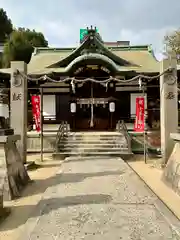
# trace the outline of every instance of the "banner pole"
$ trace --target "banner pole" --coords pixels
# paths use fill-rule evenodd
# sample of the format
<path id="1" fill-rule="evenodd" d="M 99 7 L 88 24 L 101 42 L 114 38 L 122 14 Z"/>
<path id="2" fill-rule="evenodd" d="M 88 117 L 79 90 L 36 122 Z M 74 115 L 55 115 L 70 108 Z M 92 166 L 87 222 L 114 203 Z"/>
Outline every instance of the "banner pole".
<path id="1" fill-rule="evenodd" d="M 43 149 L 44 151 L 43 146 L 43 87 L 41 87 L 40 90 L 40 105 L 41 103 L 40 107 L 41 105 L 40 110 L 40 127 L 41 125 L 40 130 L 41 132 L 40 137 L 41 145 L 40 143 L 41 147 L 41 149 L 40 156 L 41 154 L 40 159 L 42 163 L 43 161 Z"/>
<path id="2" fill-rule="evenodd" d="M 139 81 L 139 90 L 142 91 L 143 95 L 143 100 L 144 104 L 143 109 L 144 107 L 144 113 L 142 114 L 144 114 L 143 118 L 144 116 L 143 123 L 144 127 L 143 131 L 143 135 L 144 143 L 143 142 L 144 148 L 144 161 L 146 165 L 147 161 L 147 154 L 145 153 L 147 153 L 146 149 L 147 151 L 146 146 L 146 116 L 145 101 L 145 96 L 146 98 L 145 93 L 145 87 L 143 83 L 142 85 L 142 79 L 140 76 Z"/>
<path id="3" fill-rule="evenodd" d="M 146 116 L 145 101 L 145 90 L 143 85 L 143 90 L 144 104 L 144 161 L 146 165 L 147 163 L 147 152 L 146 149 L 147 151 L 146 146 Z"/>

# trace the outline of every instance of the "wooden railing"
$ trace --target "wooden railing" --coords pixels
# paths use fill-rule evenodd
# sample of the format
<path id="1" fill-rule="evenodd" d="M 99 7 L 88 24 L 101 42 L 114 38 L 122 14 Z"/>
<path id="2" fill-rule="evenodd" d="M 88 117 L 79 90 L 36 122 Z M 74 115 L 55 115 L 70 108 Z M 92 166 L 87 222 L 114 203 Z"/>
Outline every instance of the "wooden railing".
<path id="1" fill-rule="evenodd" d="M 64 122 L 64 121 L 60 123 L 57 133 L 56 138 L 55 147 L 55 151 L 58 152 L 59 148 L 59 144 L 68 134 L 68 126 L 67 122 Z"/>
<path id="2" fill-rule="evenodd" d="M 128 151 L 131 152 L 132 151 L 131 148 L 131 142 L 132 140 L 131 136 L 128 131 L 126 124 L 125 124 L 124 120 L 119 120 L 118 123 L 118 131 L 122 133 L 125 137 L 128 145 Z"/>

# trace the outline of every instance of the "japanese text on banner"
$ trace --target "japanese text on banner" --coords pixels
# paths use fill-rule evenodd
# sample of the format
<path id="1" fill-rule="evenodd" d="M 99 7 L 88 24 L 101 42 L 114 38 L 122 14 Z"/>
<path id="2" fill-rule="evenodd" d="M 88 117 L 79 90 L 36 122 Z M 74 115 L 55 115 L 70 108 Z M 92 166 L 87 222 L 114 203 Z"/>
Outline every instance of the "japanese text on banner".
<path id="1" fill-rule="evenodd" d="M 144 97 L 137 97 L 136 100 L 136 115 L 134 127 L 134 131 L 138 132 L 142 132 L 144 131 L 145 123 L 145 115 L 144 117 L 145 111 L 145 102 Z"/>
<path id="2" fill-rule="evenodd" d="M 41 129 L 40 125 L 41 127 L 40 120 L 41 122 L 40 117 L 40 96 L 35 96 L 35 95 L 31 97 L 32 105 L 32 111 L 35 122 L 36 130 L 38 133 Z"/>

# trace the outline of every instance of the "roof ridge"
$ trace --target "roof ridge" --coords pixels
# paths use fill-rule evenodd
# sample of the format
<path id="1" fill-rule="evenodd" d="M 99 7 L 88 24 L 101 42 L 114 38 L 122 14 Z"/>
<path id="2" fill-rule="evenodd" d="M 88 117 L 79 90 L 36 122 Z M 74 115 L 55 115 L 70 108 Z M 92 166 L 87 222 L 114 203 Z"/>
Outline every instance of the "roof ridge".
<path id="1" fill-rule="evenodd" d="M 34 50 L 33 56 L 34 55 L 36 55 L 40 53 L 41 52 L 49 52 L 56 51 L 54 52 L 63 51 L 73 51 L 78 48 L 79 48 L 80 45 L 76 47 L 36 47 Z M 151 51 L 148 49 L 150 49 L 152 45 L 150 44 L 148 45 L 138 45 L 122 46 L 110 46 L 112 47 L 105 46 L 107 49 L 112 50 L 142 50 Z"/>
<path id="2" fill-rule="evenodd" d="M 111 50 L 134 50 L 135 51 L 136 50 L 141 51 L 139 50 L 149 51 L 149 49 L 151 45 L 132 45 L 128 46 L 113 46 L 108 48 Z"/>

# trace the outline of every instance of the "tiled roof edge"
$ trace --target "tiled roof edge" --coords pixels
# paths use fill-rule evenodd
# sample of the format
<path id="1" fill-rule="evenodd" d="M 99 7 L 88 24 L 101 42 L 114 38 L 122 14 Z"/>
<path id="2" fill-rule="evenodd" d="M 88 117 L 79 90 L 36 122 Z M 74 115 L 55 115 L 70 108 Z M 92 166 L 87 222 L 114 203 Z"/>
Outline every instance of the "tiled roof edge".
<path id="1" fill-rule="evenodd" d="M 109 47 L 110 50 L 134 50 L 137 51 L 135 50 L 141 51 L 139 50 L 143 51 L 141 50 L 148 51 L 149 49 L 149 45 L 132 45 L 130 46 L 121 46 L 115 47 L 117 46 L 113 47 Z"/>
<path id="2" fill-rule="evenodd" d="M 77 48 L 70 47 L 72 48 L 65 48 L 67 47 L 63 48 L 54 48 L 46 47 L 48 48 L 44 47 L 45 48 L 39 47 L 41 48 L 35 48 L 33 54 L 34 55 L 36 55 L 43 52 L 48 52 L 46 53 L 50 52 L 65 51 L 73 51 Z"/>
<path id="3" fill-rule="evenodd" d="M 105 46 L 110 50 L 122 50 L 120 51 L 127 50 L 134 50 L 149 51 L 149 49 L 151 45 L 136 45 L 132 46 L 115 46 L 109 47 Z M 61 48 L 57 47 L 59 48 L 43 47 L 38 47 L 40 48 L 35 48 L 33 55 L 36 55 L 40 53 L 41 52 L 49 52 L 66 51 L 73 51 L 78 47 L 67 47 Z"/>

